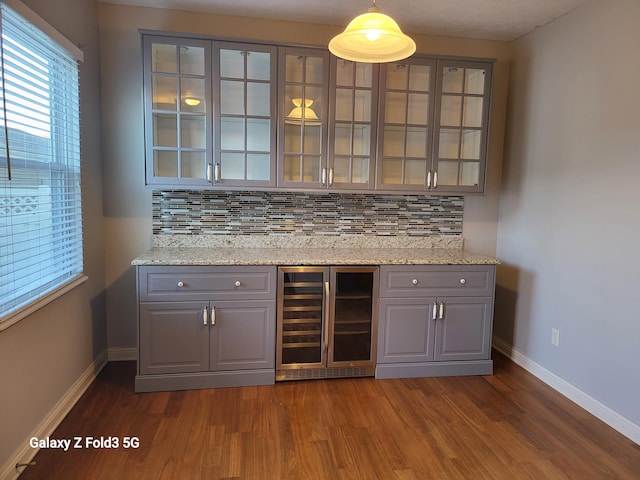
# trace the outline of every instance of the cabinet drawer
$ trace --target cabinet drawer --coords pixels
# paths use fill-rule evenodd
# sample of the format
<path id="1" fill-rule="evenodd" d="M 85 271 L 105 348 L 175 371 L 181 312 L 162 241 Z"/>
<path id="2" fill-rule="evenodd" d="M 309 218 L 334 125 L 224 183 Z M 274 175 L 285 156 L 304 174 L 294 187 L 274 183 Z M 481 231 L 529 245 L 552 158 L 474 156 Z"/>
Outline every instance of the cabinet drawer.
<path id="1" fill-rule="evenodd" d="M 381 266 L 380 297 L 421 297 L 426 295 L 433 296 L 492 296 L 494 291 L 495 265 L 435 265 L 431 266 Z"/>
<path id="2" fill-rule="evenodd" d="M 143 266 L 138 268 L 138 277 L 140 301 L 211 300 L 246 299 L 276 299 L 276 267 L 262 266 L 217 267 L 209 266 Z"/>

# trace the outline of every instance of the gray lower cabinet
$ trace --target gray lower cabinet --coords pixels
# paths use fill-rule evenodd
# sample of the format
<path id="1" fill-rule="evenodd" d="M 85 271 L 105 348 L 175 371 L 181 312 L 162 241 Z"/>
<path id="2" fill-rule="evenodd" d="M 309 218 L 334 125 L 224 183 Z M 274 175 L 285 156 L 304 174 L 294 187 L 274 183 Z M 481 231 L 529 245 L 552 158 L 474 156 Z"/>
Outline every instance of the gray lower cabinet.
<path id="1" fill-rule="evenodd" d="M 491 344 L 495 275 L 495 265 L 436 265 L 432 266 L 382 266 L 380 273 L 379 333 L 378 338 L 376 378 L 492 374 L 493 366 L 490 354 Z"/>
<path id="2" fill-rule="evenodd" d="M 137 392 L 273 384 L 275 380 L 276 267 L 211 267 L 197 266 L 189 267 L 143 266 L 138 268 L 139 322 L 139 357 L 135 388 Z"/>

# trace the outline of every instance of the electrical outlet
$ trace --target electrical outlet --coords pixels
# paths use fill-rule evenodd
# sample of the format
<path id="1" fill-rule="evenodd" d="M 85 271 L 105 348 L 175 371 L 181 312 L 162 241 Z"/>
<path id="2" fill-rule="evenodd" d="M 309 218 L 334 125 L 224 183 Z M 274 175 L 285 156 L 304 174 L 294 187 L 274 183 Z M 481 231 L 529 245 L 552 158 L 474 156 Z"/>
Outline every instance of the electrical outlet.
<path id="1" fill-rule="evenodd" d="M 559 347 L 559 330 L 555 328 L 552 328 L 551 339 L 552 346 Z"/>

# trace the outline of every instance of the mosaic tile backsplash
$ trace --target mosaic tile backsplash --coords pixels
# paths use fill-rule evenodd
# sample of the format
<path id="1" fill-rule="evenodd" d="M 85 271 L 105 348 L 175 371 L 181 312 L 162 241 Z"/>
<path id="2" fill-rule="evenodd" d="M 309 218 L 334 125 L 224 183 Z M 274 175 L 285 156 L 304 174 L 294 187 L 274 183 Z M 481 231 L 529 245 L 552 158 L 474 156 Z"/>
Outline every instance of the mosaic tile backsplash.
<path id="1" fill-rule="evenodd" d="M 329 193 L 323 194 L 309 194 L 302 192 L 236 192 L 171 190 L 152 192 L 153 234 L 227 235 L 322 235 L 423 236 L 462 235 L 464 196 L 425 196 Z"/>

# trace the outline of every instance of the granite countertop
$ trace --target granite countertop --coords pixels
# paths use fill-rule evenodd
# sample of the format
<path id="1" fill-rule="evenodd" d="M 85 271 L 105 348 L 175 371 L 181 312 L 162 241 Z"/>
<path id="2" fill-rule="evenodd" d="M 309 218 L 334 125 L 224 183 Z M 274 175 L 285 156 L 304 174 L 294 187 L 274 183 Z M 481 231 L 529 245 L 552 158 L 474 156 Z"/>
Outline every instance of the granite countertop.
<path id="1" fill-rule="evenodd" d="M 472 253 L 462 247 L 462 237 L 429 237 L 423 238 L 401 237 L 315 237 L 221 236 L 201 235 L 197 236 L 181 235 L 160 235 L 153 238 L 153 248 L 132 261 L 132 265 L 334 265 L 357 265 L 482 264 L 499 264 L 498 260 L 489 256 Z"/>

